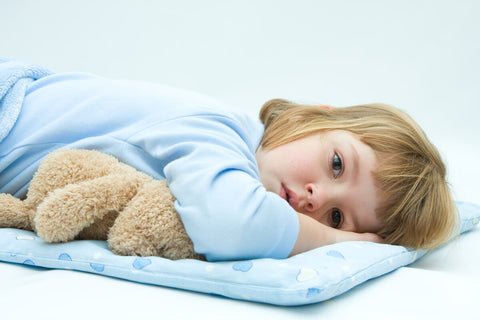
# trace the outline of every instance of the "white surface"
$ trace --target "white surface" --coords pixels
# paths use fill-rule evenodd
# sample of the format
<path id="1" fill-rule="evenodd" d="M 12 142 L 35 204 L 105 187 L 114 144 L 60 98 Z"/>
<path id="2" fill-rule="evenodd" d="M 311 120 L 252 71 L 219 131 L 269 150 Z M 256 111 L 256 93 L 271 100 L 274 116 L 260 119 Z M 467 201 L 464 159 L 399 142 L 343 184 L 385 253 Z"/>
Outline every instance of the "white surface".
<path id="1" fill-rule="evenodd" d="M 449 178 L 457 199 L 480 203 L 480 147 L 480 87 L 480 0 L 417 0 L 283 1 L 277 0 L 223 1 L 219 0 L 147 1 L 90 0 L 82 1 L 2 1 L 0 5 L 0 55 L 26 58 L 60 71 L 84 71 L 111 77 L 156 81 L 206 93 L 254 115 L 264 101 L 277 96 L 301 102 L 330 104 L 337 106 L 374 102 L 383 102 L 395 105 L 409 112 L 421 125 L 443 154 L 449 168 Z M 333 300 L 309 306 L 290 308 L 249 303 L 172 289 L 144 285 L 77 272 L 45 270 L 0 263 L 0 319 L 113 318 L 159 318 L 286 319 L 299 318 L 368 319 L 480 319 L 478 304 L 480 296 L 480 230 L 478 226 L 474 231 L 425 257 L 413 265 L 368 282 Z"/>

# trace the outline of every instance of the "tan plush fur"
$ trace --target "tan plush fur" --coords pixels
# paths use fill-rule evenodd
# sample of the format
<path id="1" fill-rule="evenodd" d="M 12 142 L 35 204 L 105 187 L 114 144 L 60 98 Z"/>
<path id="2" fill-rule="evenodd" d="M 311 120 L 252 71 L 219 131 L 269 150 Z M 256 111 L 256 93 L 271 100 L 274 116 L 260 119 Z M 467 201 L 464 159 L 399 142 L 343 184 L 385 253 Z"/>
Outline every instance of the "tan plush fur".
<path id="1" fill-rule="evenodd" d="M 193 245 L 185 230 L 180 218 L 173 205 L 175 199 L 168 188 L 166 181 L 156 180 L 119 161 L 113 157 L 96 151 L 60 149 L 47 156 L 42 162 L 31 182 L 26 199 L 22 201 L 8 194 L 0 194 L 0 227 L 18 228 L 35 231 L 41 238 L 48 242 L 62 242 L 78 239 L 107 240 L 110 248 L 114 253 L 121 255 L 160 256 L 174 260 L 186 258 L 205 259 L 194 252 Z"/>

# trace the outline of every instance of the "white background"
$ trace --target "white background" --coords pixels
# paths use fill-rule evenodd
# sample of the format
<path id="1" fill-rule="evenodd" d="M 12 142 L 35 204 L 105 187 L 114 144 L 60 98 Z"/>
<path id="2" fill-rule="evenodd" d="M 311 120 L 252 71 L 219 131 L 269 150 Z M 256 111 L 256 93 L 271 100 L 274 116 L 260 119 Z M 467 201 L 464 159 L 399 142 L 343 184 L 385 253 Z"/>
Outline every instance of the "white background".
<path id="1" fill-rule="evenodd" d="M 201 92 L 222 100 L 228 105 L 254 115 L 266 100 L 279 97 L 301 102 L 342 106 L 373 102 L 382 102 L 394 105 L 410 113 L 440 150 L 449 168 L 449 177 L 456 199 L 480 203 L 479 181 L 480 177 L 480 39 L 480 0 L 369 0 L 329 1 L 299 0 L 294 1 L 268 0 L 223 1 L 219 0 L 134 1 L 116 0 L 53 1 L 0 0 L 0 55 L 26 58 L 59 71 L 83 71 L 110 77 L 134 79 L 164 83 Z M 88 311 L 108 318 L 109 307 L 141 312 L 155 311 L 154 318 L 166 312 L 171 319 L 174 313 L 185 318 L 213 317 L 230 318 L 279 318 L 335 316 L 342 320 L 351 317 L 421 318 L 434 314 L 435 318 L 467 315 L 478 311 L 465 284 L 470 281 L 465 275 L 469 262 L 467 248 L 473 249 L 480 239 L 477 230 L 412 268 L 405 268 L 355 289 L 349 293 L 326 303 L 297 308 L 281 308 L 229 300 L 175 290 L 146 286 L 84 274 L 73 276 L 71 272 L 41 273 L 45 283 L 35 289 L 48 293 L 50 283 L 62 275 L 81 289 L 71 298 L 77 300 L 77 317 L 86 317 Z M 5 264 L 4 277 L 40 277 L 36 270 Z M 98 296 L 102 290 L 109 296 L 103 301 L 83 296 L 89 287 Z M 48 299 L 40 299 L 34 315 L 39 313 Z M 444 274 L 432 273 L 426 269 L 450 269 Z M 146 302 L 144 295 L 154 297 L 155 308 Z M 476 299 L 480 298 L 479 278 L 476 279 Z M 54 299 L 67 299 L 65 295 L 57 294 Z M 130 296 L 125 292 L 136 292 L 137 298 Z M 478 254 L 475 270 L 480 269 Z"/>

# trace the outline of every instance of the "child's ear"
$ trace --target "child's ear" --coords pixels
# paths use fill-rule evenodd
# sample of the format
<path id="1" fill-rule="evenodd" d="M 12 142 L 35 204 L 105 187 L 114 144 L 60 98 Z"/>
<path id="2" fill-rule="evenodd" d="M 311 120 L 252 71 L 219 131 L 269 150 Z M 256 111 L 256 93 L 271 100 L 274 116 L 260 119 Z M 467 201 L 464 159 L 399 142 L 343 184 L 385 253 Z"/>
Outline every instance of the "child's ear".
<path id="1" fill-rule="evenodd" d="M 316 105 L 317 107 L 324 108 L 328 110 L 332 110 L 334 108 L 330 105 Z"/>

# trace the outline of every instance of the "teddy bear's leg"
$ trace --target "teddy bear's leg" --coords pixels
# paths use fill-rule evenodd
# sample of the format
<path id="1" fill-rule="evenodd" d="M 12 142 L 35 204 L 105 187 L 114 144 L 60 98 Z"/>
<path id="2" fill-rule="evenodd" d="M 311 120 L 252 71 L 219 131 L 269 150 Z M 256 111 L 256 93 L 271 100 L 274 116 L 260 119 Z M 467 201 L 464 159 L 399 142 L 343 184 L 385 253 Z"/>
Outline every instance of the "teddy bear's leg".
<path id="1" fill-rule="evenodd" d="M 97 222 L 108 221 L 113 222 L 113 219 L 103 219 L 113 212 L 120 212 L 124 207 L 135 195 L 140 184 L 145 182 L 137 176 L 120 174 L 113 174 L 82 182 L 68 185 L 63 188 L 57 189 L 50 193 L 46 198 L 38 207 L 34 221 L 37 234 L 43 239 L 48 242 L 62 242 L 72 240 L 84 229 Z M 107 226 L 106 230 L 111 227 Z"/>
<path id="2" fill-rule="evenodd" d="M 28 213 L 28 209 L 23 201 L 9 194 L 0 194 L 0 228 L 18 228 L 28 230 L 32 230 Z"/>
<path id="3" fill-rule="evenodd" d="M 118 160 L 108 155 L 92 150 L 60 149 L 48 155 L 43 159 L 38 169 L 32 179 L 29 186 L 28 193 L 25 203 L 29 209 L 30 221 L 32 224 L 36 213 L 35 211 L 38 206 L 45 198 L 49 193 L 56 189 L 64 187 L 69 184 L 76 183 L 107 175 L 115 171 L 119 164 Z"/>
<path id="4" fill-rule="evenodd" d="M 175 199 L 171 193 L 165 181 L 154 180 L 141 188 L 138 193 L 119 215 L 110 231 L 108 238 L 108 245 L 113 252 L 120 255 L 159 256 L 175 260 L 178 259 L 188 258 L 205 259 L 200 255 L 195 253 L 192 242 L 185 231 L 183 224 L 179 216 L 174 207 L 174 203 Z"/>

